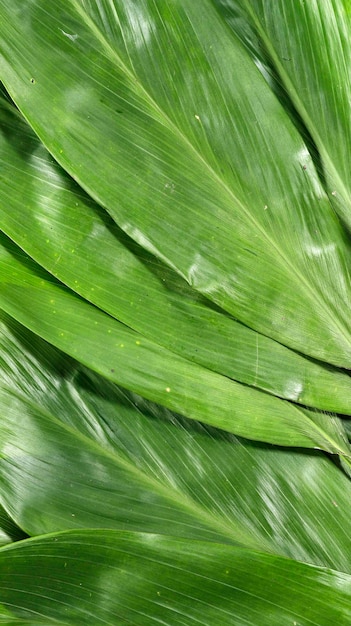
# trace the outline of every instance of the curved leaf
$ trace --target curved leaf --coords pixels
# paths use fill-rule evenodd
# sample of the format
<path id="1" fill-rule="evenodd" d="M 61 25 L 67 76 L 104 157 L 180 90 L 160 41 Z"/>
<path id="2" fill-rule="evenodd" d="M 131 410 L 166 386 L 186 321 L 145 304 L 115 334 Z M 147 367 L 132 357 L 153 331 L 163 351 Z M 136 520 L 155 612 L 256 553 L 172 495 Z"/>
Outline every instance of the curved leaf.
<path id="1" fill-rule="evenodd" d="M 282 445 L 321 448 L 333 453 L 350 456 L 350 449 L 340 419 L 302 408 L 226 378 L 182 358 L 146 339 L 83 300 L 62 286 L 26 256 L 21 250 L 0 234 L 0 307 L 31 330 L 65 352 L 109 379 L 151 400 L 161 404 L 192 419 L 196 419 L 245 437 Z"/>
<path id="2" fill-rule="evenodd" d="M 16 525 L 2 506 L 0 504 L 0 546 L 10 543 L 14 541 L 18 541 L 23 539 L 27 537 L 26 533 L 25 533 L 19 528 Z"/>
<path id="3" fill-rule="evenodd" d="M 2 230 L 39 263 L 73 290 L 146 337 L 187 358 L 234 379 L 296 402 L 329 411 L 346 414 L 351 412 L 351 379 L 347 374 L 307 359 L 215 310 L 211 309 L 173 272 L 136 246 L 115 227 L 101 208 L 94 204 L 54 161 L 14 108 L 0 100 L 1 127 L 0 160 L 1 165 L 0 188 L 0 222 Z M 23 197 L 27 208 L 23 211 Z"/>
<path id="4" fill-rule="evenodd" d="M 102 380 L 12 322 L 7 321 L 1 328 L 0 401 L 4 423 L 0 435 L 0 491 L 4 505 L 16 521 L 32 535 L 79 527 L 96 527 L 166 533 L 186 538 L 235 543 L 351 573 L 351 560 L 348 548 L 351 525 L 349 510 L 351 483 L 330 460 L 320 455 L 287 451 L 253 444 L 186 420 Z"/>
<path id="5" fill-rule="evenodd" d="M 15 0 L 10 4 L 0 1 L 1 77 L 14 100 L 56 159 L 109 211 L 120 227 L 145 248 L 174 268 L 195 288 L 253 328 L 303 352 L 338 365 L 350 367 L 351 347 L 348 311 L 350 303 L 350 265 L 346 236 L 335 218 L 312 165 L 305 171 L 307 148 L 237 39 L 232 36 L 210 0 L 176 0 L 160 6 L 152 0 L 142 3 L 111 2 L 110 30 L 106 30 L 101 4 L 60 0 L 49 6 L 42 0 Z"/>
<path id="6" fill-rule="evenodd" d="M 322 174 L 326 180 L 330 200 L 344 222 L 351 228 L 351 191 L 349 167 L 351 155 L 350 146 L 351 129 L 350 112 L 350 81 L 349 66 L 351 51 L 351 13 L 347 3 L 340 0 L 311 0 L 307 2 L 296 2 L 292 0 L 279 0 L 273 3 L 266 0 L 241 1 L 238 6 L 237 0 L 213 0 L 225 10 L 227 18 L 238 35 L 252 44 L 255 32 L 257 38 L 253 46 L 253 54 L 260 46 L 268 57 L 318 149 L 322 162 Z M 245 17 L 252 30 L 243 31 L 235 19 L 239 10 Z"/>
<path id="7" fill-rule="evenodd" d="M 162 623 L 167 626 L 199 624 L 205 626 L 255 626 L 259 623 L 263 626 L 280 626 L 287 623 L 303 626 L 328 626 L 332 623 L 345 625 L 351 621 L 351 577 L 340 573 L 228 546 L 188 541 L 154 535 L 123 533 L 108 531 L 77 531 L 44 537 L 3 548 L 0 552 L 0 614 L 6 620 L 13 616 L 19 624 L 55 623 L 82 626 L 101 623 L 111 625 L 123 623 L 146 626 Z"/>
<path id="8" fill-rule="evenodd" d="M 264 373 L 280 353 L 293 369 L 303 362 L 323 373 L 325 385 L 342 379 L 347 393 L 349 376 L 309 360 L 277 344 L 276 340 L 330 363 L 350 367 L 350 240 L 328 204 L 342 202 L 348 185 L 348 148 L 332 147 L 331 133 L 344 142 L 349 128 L 348 9 L 344 0 L 307 4 L 225 1 L 225 12 L 218 12 L 219 0 L 132 0 L 58 0 L 54 4 L 38 0 L 0 0 L 0 77 L 42 142 L 0 112 L 0 226 L 14 241 L 0 233 L 0 306 L 26 325 L 25 329 L 0 312 L 0 521 L 0 581 L 0 624 L 152 624 L 325 625 L 350 623 L 350 479 L 349 421 L 292 404 L 246 386 L 259 384 L 260 346 L 266 359 Z M 269 442 L 320 448 L 341 456 L 337 463 L 320 452 L 278 448 L 236 439 L 232 434 L 210 428 L 210 424 Z M 301 34 L 309 36 L 306 68 L 285 69 L 280 55 L 291 45 L 301 62 Z M 229 379 L 236 370 L 230 346 L 244 347 L 249 344 L 242 384 Z M 218 350 L 229 336 L 224 358 L 212 356 L 217 322 L 221 331 Z M 224 20 L 235 7 L 234 29 L 251 51 L 246 51 Z M 291 100 L 284 103 L 276 89 L 279 71 Z M 307 381 L 286 394 L 302 403 Z M 309 78 L 319 92 L 306 97 L 306 107 L 299 110 Z M 283 389 L 287 371 L 262 387 Z M 18 543 L 22 535 L 16 524 L 32 534 L 56 532 Z M 307 147 L 315 142 L 320 151 L 316 170 Z M 263 80 L 254 64 L 265 74 L 267 61 L 276 75 Z M 311 108 L 326 96 L 311 127 Z M 312 138 L 303 143 L 304 129 L 295 121 L 300 116 Z M 95 265 L 104 281 L 89 281 Z M 335 76 L 330 76 L 332 52 L 335 56 Z M 157 334 L 169 307 L 170 319 Z M 67 175 L 46 151 L 44 145 L 66 170 Z M 340 215 L 348 217 L 348 197 Z M 195 354 L 200 337 L 207 345 Z M 333 400 L 328 388 L 319 397 Z M 68 173 L 91 194 L 86 196 Z M 56 350 L 56 344 L 81 363 Z M 239 343 L 230 337 L 237 327 Z M 154 310 L 145 303 L 152 297 Z"/>

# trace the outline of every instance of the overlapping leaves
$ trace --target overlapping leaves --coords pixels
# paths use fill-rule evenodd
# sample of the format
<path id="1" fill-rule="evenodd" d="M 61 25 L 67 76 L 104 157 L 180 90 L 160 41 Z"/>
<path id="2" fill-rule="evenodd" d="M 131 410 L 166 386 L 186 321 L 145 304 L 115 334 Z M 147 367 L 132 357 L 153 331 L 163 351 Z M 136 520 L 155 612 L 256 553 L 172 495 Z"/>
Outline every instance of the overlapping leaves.
<path id="1" fill-rule="evenodd" d="M 345 544 L 349 535 L 348 502 L 351 495 L 349 482 L 330 461 L 317 454 L 311 456 L 252 444 L 181 418 L 98 377 L 6 319 L 1 328 L 1 407 L 2 411 L 1 458 L 1 489 L 6 507 L 18 525 L 31 535 L 79 527 L 123 528 L 240 544 L 312 562 L 351 571 Z M 339 530 L 331 546 L 328 526 L 338 524 Z M 36 508 L 42 510 L 39 518 L 35 513 Z"/>
<path id="2" fill-rule="evenodd" d="M 351 385 L 349 376 L 322 363 L 316 363 L 241 324 L 212 307 L 173 272 L 140 247 L 135 246 L 114 224 L 103 210 L 88 197 L 60 168 L 17 112 L 4 98 L 0 100 L 1 122 L 1 140 L 0 159 L 2 175 L 0 179 L 0 218 L 3 231 L 43 267 L 90 302 L 149 339 L 192 361 L 245 384 L 256 387 L 289 400 L 321 409 L 347 414 L 351 412 Z M 26 210 L 23 212 L 23 197 L 26 197 Z M 9 282 L 7 268 L 5 281 Z"/>
<path id="3" fill-rule="evenodd" d="M 0 613 L 5 620 L 10 615 L 33 620 L 36 613 L 61 623 L 80 624 L 95 620 L 133 619 L 133 623 L 152 623 L 161 613 L 173 625 L 178 610 L 184 611 L 184 624 L 190 624 L 205 601 L 204 623 L 243 624 L 244 614 L 254 625 L 259 611 L 264 623 L 279 623 L 283 619 L 323 612 L 325 620 L 347 615 L 349 576 L 312 568 L 275 555 L 337 569 L 351 574 L 351 563 L 348 555 L 350 482 L 331 461 L 318 454 L 293 453 L 250 443 L 188 421 L 100 379 L 5 317 L 1 329 L 1 390 L 0 481 L 2 501 L 14 521 L 31 536 L 56 532 L 34 542 L 16 544 L 13 562 L 11 549 L 0 552 L 1 601 L 4 606 L 11 606 L 24 583 L 19 607 Z M 300 594 L 301 580 L 316 594 L 316 607 L 312 608 L 306 594 Z M 275 582 L 269 589 L 258 581 L 268 567 Z M 283 599 L 293 588 L 296 601 L 292 604 Z M 255 595 L 255 603 L 245 601 L 248 590 Z M 148 598 L 149 612 L 144 613 L 143 594 Z M 209 586 L 205 595 L 203 575 L 205 571 Z M 343 576 L 345 592 L 337 591 Z M 133 584 L 133 598 L 126 590 Z M 331 594 L 327 601 L 324 583 Z M 215 594 L 210 603 L 207 594 Z M 120 599 L 123 588 L 127 595 Z"/>
<path id="4" fill-rule="evenodd" d="M 349 280 L 349 258 L 346 237 L 336 219 L 309 156 L 307 147 L 236 37 L 232 36 L 210 1 L 179 0 L 159 5 L 153 0 L 143 3 L 105 3 L 111 13 L 100 4 L 61 0 L 48 8 L 46 2 L 18 2 L 0 4 L 2 47 L 2 79 L 14 100 L 54 156 L 105 208 L 127 234 L 174 269 L 194 287 L 248 325 L 303 352 L 345 367 L 350 366 L 351 344 L 347 309 L 350 303 Z"/>
<path id="5" fill-rule="evenodd" d="M 3 221 L 11 236 L 14 232 L 29 251 L 35 251 L 35 241 L 40 240 L 46 247 L 45 230 L 53 236 L 56 259 L 52 264 L 40 251 L 35 255 L 56 274 L 62 275 L 74 287 L 80 282 L 72 276 L 82 276 L 82 294 L 111 311 L 137 329 L 145 330 L 155 341 L 149 340 L 75 296 L 34 263 L 4 236 L 0 237 L 0 303 L 5 310 L 44 338 L 102 374 L 124 386 L 185 415 L 251 438 L 278 444 L 320 448 L 349 457 L 350 450 L 340 421 L 329 416 L 299 408 L 213 373 L 208 369 L 230 370 L 232 376 L 244 382 L 258 385 L 259 374 L 263 388 L 275 385 L 272 391 L 301 402 L 309 398 L 312 405 L 349 412 L 349 377 L 341 372 L 313 362 L 246 328 L 193 298 L 181 284 L 175 292 L 173 275 L 163 271 L 162 276 L 167 276 L 171 286 L 166 287 L 142 265 L 143 258 L 135 255 L 110 233 L 99 215 L 95 218 L 98 208 L 86 202 L 85 213 L 88 232 L 101 232 L 100 241 L 94 234 L 89 237 L 86 246 L 93 240 L 97 251 L 93 258 L 101 269 L 98 275 L 86 273 L 87 254 L 77 246 L 64 262 L 58 248 L 60 241 L 73 246 L 68 236 L 57 236 L 57 222 L 50 214 L 50 208 L 66 211 L 65 195 L 69 210 L 85 197 L 56 186 L 59 180 L 69 185 L 61 171 L 50 164 L 51 172 L 55 172 L 55 187 L 45 166 L 48 161 L 47 153 L 40 171 L 45 178 L 37 182 L 38 165 L 25 166 L 41 146 L 27 130 L 16 131 L 16 138 L 23 139 L 22 160 L 10 153 L 6 134 L 14 132 L 14 119 L 20 121 L 5 105 L 2 160 L 6 169 L 21 165 L 20 171 L 26 173 L 25 182 L 15 189 L 9 177 L 4 179 Z M 106 238 L 115 252 L 108 256 L 112 267 L 120 260 L 119 273 L 127 264 L 124 279 L 114 278 L 120 290 L 114 306 L 106 305 L 110 291 L 101 297 L 100 275 L 106 276 L 103 252 L 107 254 L 108 246 L 100 247 Z M 156 343 L 165 316 L 163 342 L 173 347 L 181 324 L 185 341 L 177 351 L 191 358 L 186 360 Z M 20 208 L 21 192 L 31 186 L 34 195 L 24 231 Z M 134 306 L 134 300 L 144 295 L 150 286 L 156 302 L 151 308 Z M 79 239 L 84 237 L 84 228 L 73 227 L 61 217 L 65 233 L 73 231 Z M 19 207 L 16 213 L 8 213 L 6 200 Z M 217 364 L 222 353 L 227 354 L 227 368 Z M 31 222 L 44 224 L 39 234 L 30 226 Z M 218 338 L 216 349 L 222 351 L 212 358 L 215 334 Z M 175 313 L 176 320 L 167 320 L 170 307 Z M 247 345 L 246 361 L 238 358 Z M 287 369 L 281 370 L 280 359 L 287 361 Z M 149 321 L 153 309 L 161 314 Z M 51 204 L 48 200 L 41 211 L 42 201 L 51 196 Z M 207 368 L 196 365 L 193 361 L 201 361 Z M 109 277 L 108 286 L 113 289 L 113 280 Z M 267 363 L 259 372 L 260 362 Z M 29 142 L 32 150 L 25 154 Z M 212 341 L 203 348 L 206 339 Z"/>
<path id="6" fill-rule="evenodd" d="M 347 61 L 350 48 L 349 15 L 342 0 L 309 3 L 220 0 L 127 0 L 59 0 L 52 4 L 41 0 L 0 0 L 0 78 L 5 86 L 0 99 L 0 293 L 1 320 L 0 345 L 0 544 L 0 623 L 81 625 L 95 623 L 241 625 L 350 623 L 350 481 L 341 469 L 350 470 L 349 421 L 321 411 L 350 414 L 350 377 L 337 367 L 350 368 L 350 241 L 333 208 L 348 224 L 349 112 Z M 251 443 L 230 433 L 267 443 Z"/>
<path id="7" fill-rule="evenodd" d="M 349 68 L 351 36 L 351 15 L 348 3 L 338 0 L 299 2 L 292 0 L 279 0 L 275 2 L 251 0 L 213 0 L 222 14 L 256 59 L 260 59 L 260 66 L 278 82 L 286 91 L 296 113 L 303 122 L 318 151 L 320 162 L 320 173 L 324 179 L 331 202 L 349 229 L 351 225 L 349 164 L 351 155 L 349 139 L 351 135 L 349 107 L 351 86 Z M 246 28 L 240 28 L 244 22 Z"/>

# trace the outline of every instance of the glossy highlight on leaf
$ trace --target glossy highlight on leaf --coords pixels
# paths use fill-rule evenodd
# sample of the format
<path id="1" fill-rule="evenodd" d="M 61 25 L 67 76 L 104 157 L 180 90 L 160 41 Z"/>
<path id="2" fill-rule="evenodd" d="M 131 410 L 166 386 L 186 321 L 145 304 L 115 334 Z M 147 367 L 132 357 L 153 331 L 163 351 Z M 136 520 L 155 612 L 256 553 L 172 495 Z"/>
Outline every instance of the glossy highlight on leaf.
<path id="1" fill-rule="evenodd" d="M 101 5 L 61 0 L 47 7 L 44 1 L 10 3 L 0 2 L 2 79 L 12 98 L 58 162 L 99 202 L 128 235 L 179 273 L 193 287 L 252 328 L 302 352 L 340 366 L 350 367 L 351 337 L 347 312 L 350 304 L 350 264 L 346 236 L 334 214 L 312 163 L 305 172 L 308 149 L 240 42 L 229 31 L 210 0 L 185 0 L 159 5 L 153 0 L 135 5 L 136 15 L 126 3 L 112 2 L 113 23 L 105 19 Z M 87 147 L 93 145 L 89 160 L 85 159 Z M 107 32 L 104 23 L 112 24 Z"/>
<path id="2" fill-rule="evenodd" d="M 252 626 L 258 625 L 277 626 L 286 623 L 315 624 L 327 626 L 331 623 L 346 624 L 350 617 L 351 577 L 336 572 L 228 546 L 196 542 L 191 546 L 182 540 L 154 535 L 125 533 L 109 531 L 75 531 L 36 539 L 1 549 L 0 554 L 0 604 L 8 615 L 36 624 L 45 619 L 55 623 L 81 626 L 99 622 L 111 625 L 124 622 L 142 626 L 150 626 L 161 621 L 169 626 L 198 624 Z M 18 580 L 24 581 L 26 590 L 18 603 Z"/>
<path id="3" fill-rule="evenodd" d="M 122 386 L 183 415 L 223 429 L 245 437 L 282 445 L 324 449 L 332 453 L 350 457 L 350 447 L 343 429 L 342 422 L 335 417 L 302 408 L 226 378 L 182 358 L 151 342 L 78 297 L 58 283 L 5 237 L 0 235 L 0 305 L 3 310 L 37 334 L 85 365 Z"/>
<path id="4" fill-rule="evenodd" d="M 81 626 L 95 624 L 149 626 L 349 626 L 351 622 L 351 514 L 351 386 L 350 106 L 351 13 L 345 0 L 261 0 L 0 0 L 0 624 Z"/>
<path id="5" fill-rule="evenodd" d="M 349 68 L 351 37 L 351 15 L 348 3 L 338 0 L 299 2 L 292 0 L 279 0 L 273 3 L 266 0 L 245 0 L 239 3 L 235 0 L 214 0 L 223 12 L 225 17 L 238 35 L 249 47 L 254 55 L 258 54 L 264 56 L 273 69 L 316 146 L 321 162 L 321 173 L 333 206 L 349 229 L 351 228 L 350 179 L 349 173 L 351 128 L 349 110 L 350 77 Z M 239 12 L 246 23 L 246 30 L 241 29 L 237 17 Z"/>
<path id="6" fill-rule="evenodd" d="M 0 393 L 1 414 L 6 415 L 0 440 L 0 491 L 7 510 L 15 521 L 31 535 L 63 530 L 94 527 L 155 532 L 188 538 L 242 545 L 351 573 L 348 545 L 351 529 L 348 513 L 351 494 L 350 482 L 331 461 L 318 453 L 293 452 L 252 443 L 183 418 L 103 380 L 5 317 L 1 328 Z M 338 529 L 330 536 L 331 525 Z"/>
<path id="7" fill-rule="evenodd" d="M 1 130 L 0 161 L 3 175 L 0 179 L 0 219 L 2 230 L 40 264 L 76 292 L 123 323 L 174 352 L 210 369 L 248 385 L 257 387 L 289 400 L 324 410 L 346 414 L 351 412 L 351 380 L 345 373 L 310 360 L 265 337 L 214 309 L 173 272 L 142 249 L 136 246 L 116 228 L 103 210 L 91 201 L 55 162 L 20 116 L 15 108 L 5 98 L 1 101 Z M 23 212 L 23 192 L 28 200 Z"/>

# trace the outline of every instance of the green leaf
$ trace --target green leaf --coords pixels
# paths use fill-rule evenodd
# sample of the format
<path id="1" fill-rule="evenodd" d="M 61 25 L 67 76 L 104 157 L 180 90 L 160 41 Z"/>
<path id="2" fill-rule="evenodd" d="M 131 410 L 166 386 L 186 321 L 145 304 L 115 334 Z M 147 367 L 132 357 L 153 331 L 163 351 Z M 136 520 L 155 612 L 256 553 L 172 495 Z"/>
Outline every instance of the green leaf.
<path id="1" fill-rule="evenodd" d="M 351 526 L 349 511 L 351 484 L 344 474 L 328 459 L 316 453 L 295 452 L 254 444 L 179 417 L 96 376 L 13 322 L 7 320 L 1 327 L 0 400 L 2 423 L 0 434 L 0 490 L 3 504 L 16 522 L 32 535 L 67 529 L 94 527 L 152 532 L 175 535 L 191 540 L 200 538 L 223 543 L 234 543 L 351 573 L 351 557 L 348 549 Z"/>
<path id="2" fill-rule="evenodd" d="M 348 408 L 349 376 L 331 365 L 350 368 L 350 239 L 332 210 L 348 191 L 348 147 L 333 146 L 348 137 L 349 81 L 346 61 L 350 45 L 346 2 L 326 0 L 325 4 L 262 3 L 207 0 L 100 0 L 58 0 L 54 4 L 38 0 L 0 0 L 0 77 L 8 90 L 0 89 L 0 505 L 0 597 L 0 623 L 29 625 L 140 624 L 226 626 L 351 624 L 350 488 L 349 421 L 284 401 L 255 387 L 313 406 Z M 283 46 L 295 44 L 301 64 L 302 36 L 308 39 L 306 68 L 281 69 Z M 281 448 L 237 438 L 232 433 L 290 447 Z M 316 90 L 299 109 L 308 85 Z M 340 214 L 347 220 L 349 198 L 345 198 Z M 309 124 L 316 104 L 319 108 L 314 127 Z M 35 537 L 21 541 L 22 529 Z M 321 448 L 335 457 L 304 448 Z"/>
<path id="3" fill-rule="evenodd" d="M 349 167 L 351 154 L 349 138 L 351 133 L 349 55 L 351 40 L 351 12 L 347 2 L 336 0 L 297 2 L 293 0 L 278 0 L 274 2 L 267 0 L 244 0 L 239 3 L 235 0 L 213 0 L 220 6 L 235 32 L 247 43 L 251 44 L 253 54 L 264 53 L 269 60 L 315 144 L 322 162 L 322 176 L 326 182 L 330 200 L 344 222 L 351 228 L 351 193 Z M 247 26 L 244 31 L 241 27 L 242 22 L 237 20 L 238 12 L 246 18 Z"/>
<path id="4" fill-rule="evenodd" d="M 320 448 L 333 453 L 350 456 L 350 448 L 340 420 L 335 417 L 302 408 L 226 378 L 178 356 L 139 335 L 122 324 L 81 299 L 58 283 L 4 236 L 0 234 L 0 307 L 28 328 L 60 349 L 109 379 L 145 397 L 192 419 L 196 419 L 245 437 L 282 445 Z"/>
<path id="5" fill-rule="evenodd" d="M 2 506 L 0 504 L 0 546 L 4 545 L 13 541 L 18 541 L 23 539 L 27 537 L 26 533 L 25 533 L 18 527 L 16 525 Z"/>
<path id="6" fill-rule="evenodd" d="M 350 302 L 350 264 L 346 236 L 336 219 L 313 166 L 303 170 L 309 153 L 304 142 L 237 39 L 230 32 L 210 0 L 177 0 L 159 5 L 152 0 L 132 4 L 116 1 L 105 7 L 95 3 L 60 0 L 48 6 L 43 0 L 15 0 L 9 4 L 0 0 L 1 77 L 13 99 L 53 155 L 136 242 L 171 266 L 196 289 L 251 327 L 302 352 L 350 368 L 351 346 L 348 313 Z"/>
<path id="7" fill-rule="evenodd" d="M 125 623 L 146 626 L 160 623 L 170 626 L 198 624 L 216 626 L 243 626 L 296 624 L 300 626 L 340 624 L 346 625 L 351 619 L 351 576 L 229 546 L 187 541 L 163 536 L 94 530 L 70 532 L 39 538 L 3 548 L 0 552 L 0 616 L 10 625 L 8 613 L 27 624 L 57 623 L 81 626 L 102 623 L 112 625 Z"/>
<path id="8" fill-rule="evenodd" d="M 0 222 L 2 230 L 41 265 L 79 294 L 136 331 L 180 355 L 241 382 L 296 402 L 325 410 L 346 414 L 351 412 L 351 378 L 343 372 L 309 360 L 211 308 L 171 270 L 136 246 L 116 228 L 103 210 L 91 201 L 54 161 L 14 108 L 0 98 Z M 27 204 L 23 211 L 23 197 Z"/>

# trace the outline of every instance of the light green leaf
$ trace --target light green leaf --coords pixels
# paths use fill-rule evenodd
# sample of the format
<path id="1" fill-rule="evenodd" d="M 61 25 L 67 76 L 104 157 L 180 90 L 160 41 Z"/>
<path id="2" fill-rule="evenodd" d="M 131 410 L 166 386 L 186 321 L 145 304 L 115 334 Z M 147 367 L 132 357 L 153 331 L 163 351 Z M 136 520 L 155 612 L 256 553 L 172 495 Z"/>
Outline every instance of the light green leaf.
<path id="1" fill-rule="evenodd" d="M 147 626 L 161 623 L 167 626 L 190 626 L 194 624 L 217 626 L 280 626 L 284 624 L 297 624 L 301 626 L 329 626 L 333 624 L 347 625 L 351 619 L 351 576 L 233 547 L 145 534 L 120 533 L 112 531 L 72 531 L 27 541 L 3 548 L 0 552 L 0 615 L 5 612 L 4 620 L 8 620 L 8 613 L 28 624 L 56 623 L 82 626 L 101 623 L 111 626 L 124 623 L 136 626 Z"/>
<path id="2" fill-rule="evenodd" d="M 166 262 L 198 290 L 252 328 L 302 352 L 350 368 L 351 342 L 348 313 L 350 306 L 350 259 L 345 235 L 335 217 L 312 164 L 304 171 L 309 155 L 304 142 L 237 39 L 232 35 L 210 0 L 175 0 L 161 5 L 153 0 L 129 4 L 118 0 L 107 4 L 60 0 L 49 5 L 43 0 L 0 0 L 1 78 L 14 100 L 53 155 L 93 197 L 108 210 L 119 226 L 143 247 Z"/>
<path id="3" fill-rule="evenodd" d="M 1 329 L 0 400 L 2 427 L 0 434 L 0 491 L 3 503 L 13 518 L 31 535 L 67 529 L 94 527 L 144 531 L 175 535 L 185 538 L 234 543 L 351 573 L 351 560 L 348 548 L 351 529 L 349 510 L 351 484 L 344 474 L 329 460 L 321 455 L 287 451 L 251 443 L 181 418 L 158 406 L 115 386 L 86 370 L 16 324 L 8 321 Z"/>
<path id="4" fill-rule="evenodd" d="M 350 106 L 350 85 L 351 14 L 349 3 L 342 0 L 331 0 L 300 2 L 293 0 L 258 0 L 213 0 L 220 7 L 233 29 L 251 48 L 253 54 L 263 55 L 272 66 L 292 103 L 315 143 L 322 162 L 321 175 L 326 182 L 330 200 L 344 222 L 351 228 L 350 143 L 351 129 Z M 239 12 L 247 22 L 246 30 L 241 28 L 243 21 L 237 19 Z"/>
<path id="5" fill-rule="evenodd" d="M 345 373 L 305 358 L 210 307 L 173 272 L 126 237 L 113 223 L 102 209 L 92 202 L 55 162 L 13 107 L 0 98 L 0 222 L 2 230 L 40 264 L 72 289 L 108 313 L 155 342 L 199 364 L 246 384 L 255 386 L 287 399 L 324 410 L 346 414 L 351 412 L 351 379 Z M 23 197 L 27 203 L 23 211 Z"/>
<path id="6" fill-rule="evenodd" d="M 226 430 L 245 437 L 282 445 L 320 448 L 327 451 L 349 457 L 350 448 L 340 420 L 335 417 L 302 408 L 231 380 L 184 359 L 146 339 L 78 297 L 58 283 L 4 236 L 0 234 L 0 307 L 28 328 L 60 349 L 109 379 L 143 396 L 183 415 Z"/>
<path id="7" fill-rule="evenodd" d="M 334 366 L 350 369 L 351 351 L 349 312 L 351 303 L 350 238 L 331 205 L 349 220 L 349 145 L 349 111 L 350 12 L 344 0 L 262 3 L 246 0 L 56 0 L 0 0 L 0 82 L 0 124 L 0 624 L 30 626 L 108 624 L 183 626 L 347 626 L 351 623 L 350 486 L 351 465 L 349 420 L 305 407 L 348 408 L 350 375 Z M 289 46 L 300 67 L 306 40 L 306 67 L 289 68 Z M 269 443 L 258 443 L 235 437 L 233 433 Z M 269 394 L 292 398 L 299 406 Z"/>

